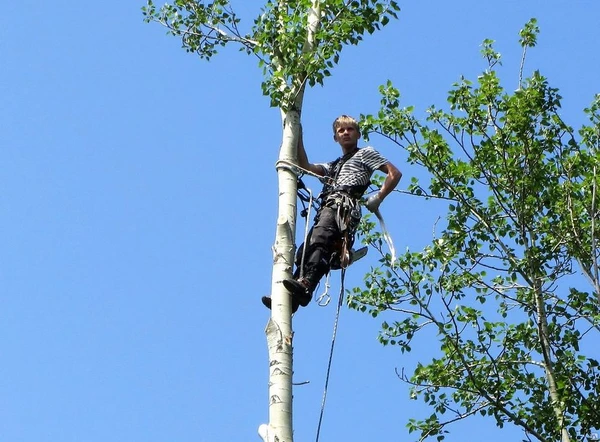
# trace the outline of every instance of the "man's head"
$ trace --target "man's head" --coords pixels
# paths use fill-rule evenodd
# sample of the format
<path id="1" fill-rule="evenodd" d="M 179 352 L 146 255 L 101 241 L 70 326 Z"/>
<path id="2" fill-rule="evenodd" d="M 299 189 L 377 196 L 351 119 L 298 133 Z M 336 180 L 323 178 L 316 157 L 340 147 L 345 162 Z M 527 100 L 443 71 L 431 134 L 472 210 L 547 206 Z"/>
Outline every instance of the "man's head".
<path id="1" fill-rule="evenodd" d="M 353 118 L 347 115 L 342 115 L 333 122 L 333 126 L 334 140 L 339 143 L 343 147 L 356 147 L 358 140 L 361 136 L 358 122 Z"/>

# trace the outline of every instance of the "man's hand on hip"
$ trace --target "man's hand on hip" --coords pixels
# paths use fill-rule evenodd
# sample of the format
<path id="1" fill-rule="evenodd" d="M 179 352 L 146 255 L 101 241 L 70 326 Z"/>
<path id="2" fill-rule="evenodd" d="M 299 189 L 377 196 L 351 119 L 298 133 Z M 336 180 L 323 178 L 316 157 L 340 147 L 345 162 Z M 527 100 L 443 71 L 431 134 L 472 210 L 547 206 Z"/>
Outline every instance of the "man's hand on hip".
<path id="1" fill-rule="evenodd" d="M 369 211 L 373 212 L 377 211 L 382 201 L 382 198 L 381 198 L 379 193 L 376 193 L 376 194 L 369 196 L 366 201 L 365 206 Z"/>

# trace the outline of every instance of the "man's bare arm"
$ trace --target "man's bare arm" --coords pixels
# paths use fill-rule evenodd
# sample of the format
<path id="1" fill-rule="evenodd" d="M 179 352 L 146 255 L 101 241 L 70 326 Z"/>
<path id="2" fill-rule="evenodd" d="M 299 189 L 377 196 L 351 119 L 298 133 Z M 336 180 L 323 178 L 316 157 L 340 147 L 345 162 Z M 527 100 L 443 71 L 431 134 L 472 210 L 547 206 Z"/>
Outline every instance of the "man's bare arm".
<path id="1" fill-rule="evenodd" d="M 390 194 L 400 181 L 402 174 L 393 164 L 389 162 L 377 169 L 387 174 L 383 184 L 378 193 L 372 195 L 366 200 L 365 207 L 372 212 L 376 212 L 379 206 L 385 197 Z"/>
<path id="2" fill-rule="evenodd" d="M 311 164 L 308 160 L 306 152 L 304 147 L 303 140 L 303 136 L 302 127 L 300 126 L 299 136 L 297 150 L 298 162 L 298 166 L 320 176 L 324 176 L 325 172 L 322 166 L 314 164 Z"/>
<path id="3" fill-rule="evenodd" d="M 389 162 L 378 169 L 387 174 L 384 182 L 378 193 L 381 200 L 385 199 L 395 188 L 399 182 L 402 176 L 402 172 L 391 163 Z"/>

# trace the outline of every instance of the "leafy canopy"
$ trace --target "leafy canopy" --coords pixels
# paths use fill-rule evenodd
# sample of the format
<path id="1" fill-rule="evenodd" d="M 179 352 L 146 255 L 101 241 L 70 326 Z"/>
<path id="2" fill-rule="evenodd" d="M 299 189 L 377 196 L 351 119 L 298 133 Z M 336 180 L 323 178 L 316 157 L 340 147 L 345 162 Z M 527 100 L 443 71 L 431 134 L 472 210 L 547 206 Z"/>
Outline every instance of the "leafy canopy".
<path id="1" fill-rule="evenodd" d="M 409 164 L 425 169 L 430 181 L 423 185 L 414 177 L 407 191 L 411 196 L 448 202 L 444 227 L 435 226 L 434 240 L 421 251 L 408 251 L 393 264 L 382 254 L 381 266 L 366 274 L 366 289 L 355 289 L 349 300 L 350 306 L 375 316 L 385 315 L 379 340 L 385 345 L 395 345 L 405 352 L 422 343 L 437 339 L 438 344 L 429 362 L 421 361 L 411 375 L 399 374 L 411 387 L 411 398 L 422 398 L 433 410 L 429 418 L 409 420 L 408 429 L 420 433 L 420 441 L 432 437 L 443 440 L 451 423 L 473 415 L 490 416 L 499 428 L 508 423 L 522 427 L 527 440 L 592 440 L 590 434 L 600 427 L 600 373 L 594 353 L 600 338 L 598 219 L 600 201 L 597 170 L 600 163 L 600 94 L 585 111 L 589 122 L 576 131 L 560 115 L 561 95 L 539 71 L 522 81 L 523 62 L 519 74 L 519 90 L 507 92 L 499 79 L 500 54 L 493 49 L 493 41 L 485 40 L 481 49 L 488 66 L 474 82 L 463 77 L 449 92 L 446 108 L 430 107 L 424 122 L 416 118 L 411 107 L 401 108 L 399 91 L 389 82 L 381 88 L 381 108 L 377 115 L 363 116 L 363 133 L 380 133 L 407 151 Z M 534 19 L 520 32 L 522 52 L 536 44 L 538 28 Z M 370 232 L 366 240 L 381 250 L 381 236 Z M 577 272 L 585 274 L 593 290 L 583 291 Z"/>
<path id="2" fill-rule="evenodd" d="M 268 0 L 248 31 L 241 31 L 241 19 L 236 15 L 228 0 L 217 0 L 210 2 L 191 0 L 177 0 L 158 9 L 152 0 L 148 0 L 143 12 L 146 22 L 154 21 L 160 23 L 168 29 L 168 33 L 180 37 L 184 50 L 194 53 L 207 60 L 211 59 L 219 49 L 229 43 L 235 43 L 244 51 L 257 57 L 264 74 L 262 92 L 271 98 L 271 105 L 287 109 L 292 107 L 298 94 L 306 86 L 322 85 L 325 78 L 331 75 L 331 70 L 339 61 L 340 53 L 345 45 L 356 45 L 362 40 L 364 35 L 372 33 L 389 23 L 391 18 L 396 18 L 399 7 L 395 1 L 359 0 L 332 0 L 322 1 L 300 0 L 292 2 Z"/>

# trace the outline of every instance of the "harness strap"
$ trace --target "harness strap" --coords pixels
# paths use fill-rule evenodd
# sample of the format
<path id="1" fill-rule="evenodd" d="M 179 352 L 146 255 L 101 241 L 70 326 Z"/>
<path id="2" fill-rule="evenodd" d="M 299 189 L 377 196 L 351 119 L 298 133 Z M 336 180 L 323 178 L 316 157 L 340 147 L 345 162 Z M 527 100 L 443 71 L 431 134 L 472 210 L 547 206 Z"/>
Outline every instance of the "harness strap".
<path id="1" fill-rule="evenodd" d="M 319 197 L 324 202 L 330 195 L 336 191 L 341 190 L 345 191 L 349 193 L 347 189 L 341 189 L 349 186 L 336 186 L 337 180 L 346 162 L 352 158 L 360 149 L 357 148 L 353 151 L 343 156 L 338 158 L 331 163 L 331 166 L 328 174 L 329 182 L 324 182 L 324 187 Z M 366 188 L 362 191 L 366 190 Z"/>
<path id="2" fill-rule="evenodd" d="M 329 195 L 325 203 L 325 207 L 329 207 L 336 210 L 336 221 L 341 232 L 343 233 L 349 230 L 354 230 L 353 227 L 358 224 L 360 217 L 359 203 L 357 199 L 347 194 L 338 192 Z M 352 222 L 353 216 L 356 222 Z"/>

